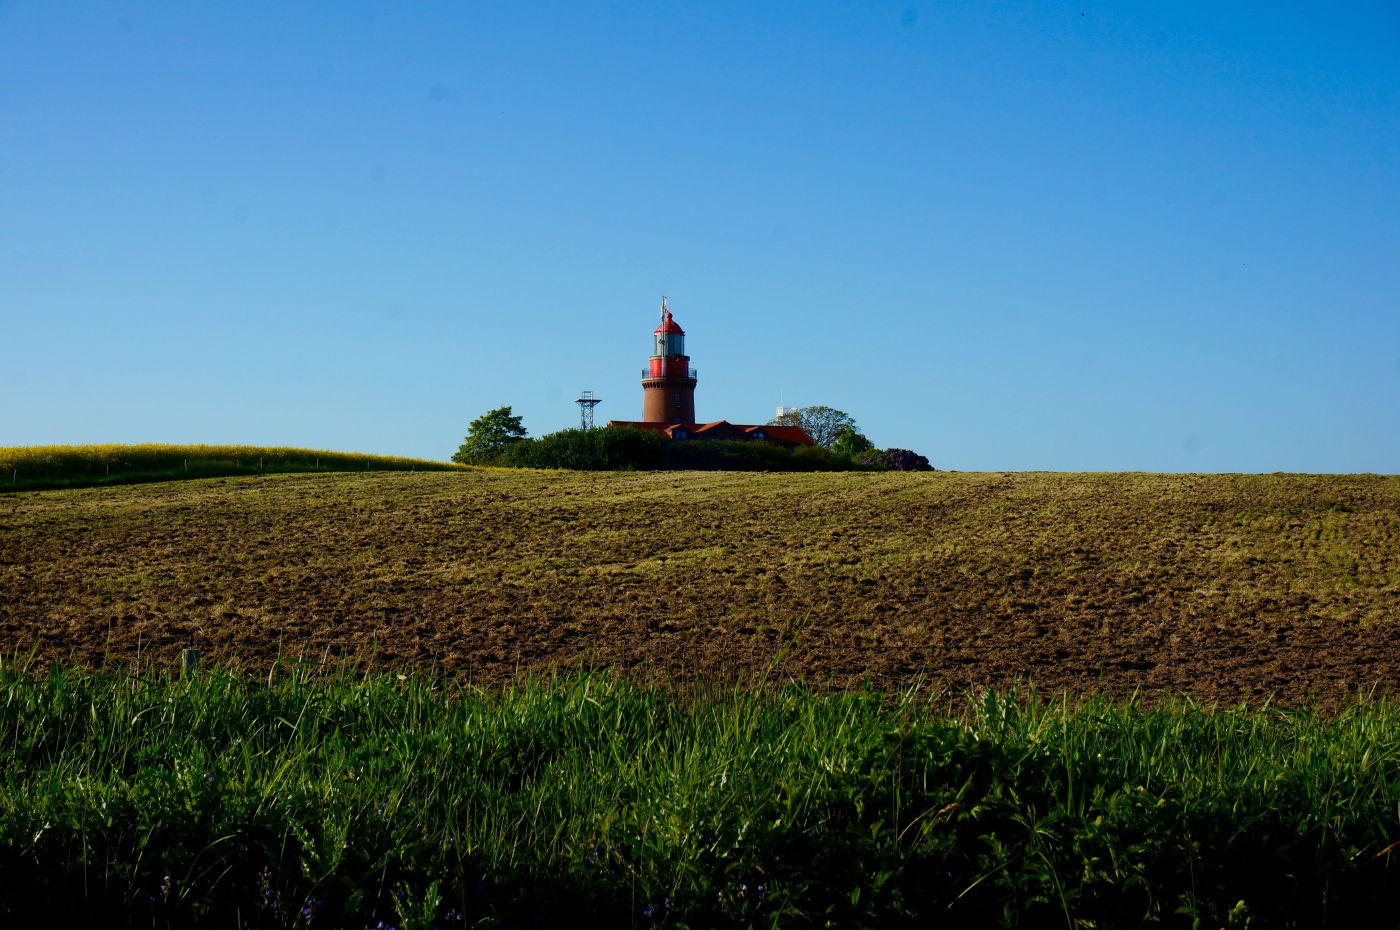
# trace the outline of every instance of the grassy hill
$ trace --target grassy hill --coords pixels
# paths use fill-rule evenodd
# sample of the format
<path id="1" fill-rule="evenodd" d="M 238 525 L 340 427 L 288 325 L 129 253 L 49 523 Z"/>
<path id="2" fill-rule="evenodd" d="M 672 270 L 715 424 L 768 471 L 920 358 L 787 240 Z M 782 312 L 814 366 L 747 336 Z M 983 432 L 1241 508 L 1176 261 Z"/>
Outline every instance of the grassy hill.
<path id="1" fill-rule="evenodd" d="M 295 474 L 12 494 L 0 497 L 0 645 L 51 660 L 168 662 L 190 642 L 220 661 L 262 666 L 277 653 L 320 659 L 343 656 L 392 666 L 434 666 L 480 681 L 506 679 L 525 669 L 604 665 L 684 679 L 748 670 L 825 685 L 1005 685 L 1028 677 L 1041 689 L 1178 690 L 1212 701 L 1338 702 L 1357 689 L 1388 688 L 1400 678 L 1400 478 L 1389 476 L 1068 474 L 919 474 L 549 473 L 476 471 Z"/>
<path id="2" fill-rule="evenodd" d="M 1355 927 L 1393 924 L 1398 703 L 1347 700 L 1360 689 L 1389 692 L 1400 675 L 1400 478 L 1373 476 L 1260 476 L 435 472 L 257 475 L 0 496 L 0 646 L 31 658 L 0 662 L 0 840 L 0 910 L 34 925 L 189 927 L 449 926 L 782 927 Z M 1024 681 L 1073 692 L 1055 703 L 989 691 L 951 702 L 938 689 Z M 199 676 L 173 678 L 175 651 L 192 642 L 209 657 Z M 603 664 L 615 674 L 543 672 Z M 134 661 L 166 674 L 124 675 Z M 1257 707 L 1201 707 L 1244 699 Z"/>

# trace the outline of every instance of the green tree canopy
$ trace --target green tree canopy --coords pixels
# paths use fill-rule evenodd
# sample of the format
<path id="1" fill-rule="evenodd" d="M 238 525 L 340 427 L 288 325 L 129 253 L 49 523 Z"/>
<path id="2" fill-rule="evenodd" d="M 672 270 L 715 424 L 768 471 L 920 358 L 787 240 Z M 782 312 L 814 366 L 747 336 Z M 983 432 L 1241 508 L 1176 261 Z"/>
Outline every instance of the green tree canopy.
<path id="1" fill-rule="evenodd" d="M 866 436 L 852 428 L 842 428 L 837 434 L 830 450 L 834 453 L 852 458 L 862 453 L 874 449 L 874 445 Z"/>
<path id="2" fill-rule="evenodd" d="M 465 441 L 452 457 L 452 461 L 463 464 L 488 464 L 510 445 L 526 437 L 527 432 L 522 423 L 522 417 L 512 415 L 512 406 L 505 406 L 490 411 L 470 423 Z"/>
<path id="3" fill-rule="evenodd" d="M 790 425 L 802 427 L 811 437 L 816 444 L 827 449 L 832 449 L 836 442 L 839 433 L 843 430 L 859 431 L 853 418 L 844 412 L 827 406 L 809 406 L 791 410 L 774 419 L 769 421 L 769 425 Z"/>

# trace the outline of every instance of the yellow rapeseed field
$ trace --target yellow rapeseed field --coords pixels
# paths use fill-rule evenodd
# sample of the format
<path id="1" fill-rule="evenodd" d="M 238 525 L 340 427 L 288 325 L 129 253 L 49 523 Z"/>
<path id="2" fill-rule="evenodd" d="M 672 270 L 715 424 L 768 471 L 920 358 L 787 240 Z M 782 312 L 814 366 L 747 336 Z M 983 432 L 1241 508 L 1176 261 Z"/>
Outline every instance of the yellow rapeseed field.
<path id="1" fill-rule="evenodd" d="M 249 471 L 442 470 L 464 470 L 467 466 L 413 458 L 298 448 L 243 445 L 170 444 L 144 443 L 0 447 L 0 486 L 23 487 L 55 483 L 67 485 L 154 473 L 169 473 L 171 478 L 186 474 L 193 477 L 215 473 Z"/>

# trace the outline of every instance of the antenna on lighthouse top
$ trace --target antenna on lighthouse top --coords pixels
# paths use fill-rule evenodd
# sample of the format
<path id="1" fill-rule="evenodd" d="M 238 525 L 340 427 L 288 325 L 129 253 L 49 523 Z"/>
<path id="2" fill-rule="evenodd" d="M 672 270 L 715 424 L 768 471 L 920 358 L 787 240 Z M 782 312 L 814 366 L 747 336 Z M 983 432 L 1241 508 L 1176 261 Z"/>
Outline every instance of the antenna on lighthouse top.
<path id="1" fill-rule="evenodd" d="M 663 323 L 668 312 L 668 305 L 666 296 L 663 295 L 661 301 L 661 308 L 660 312 Z"/>

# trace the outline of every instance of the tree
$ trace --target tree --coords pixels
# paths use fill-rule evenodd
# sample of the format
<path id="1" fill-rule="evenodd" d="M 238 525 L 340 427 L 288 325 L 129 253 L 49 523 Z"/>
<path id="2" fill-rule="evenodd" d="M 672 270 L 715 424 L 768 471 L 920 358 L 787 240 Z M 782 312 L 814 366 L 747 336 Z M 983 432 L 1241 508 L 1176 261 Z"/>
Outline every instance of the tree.
<path id="1" fill-rule="evenodd" d="M 856 433 L 857 426 L 854 420 L 845 412 L 825 406 L 808 406 L 794 409 L 770 421 L 768 425 L 787 425 L 798 426 L 804 429 L 816 444 L 828 449 L 832 449 L 840 432 L 846 428 Z"/>
<path id="2" fill-rule="evenodd" d="M 851 458 L 855 458 L 861 453 L 874 449 L 874 445 L 866 436 L 852 428 L 844 428 L 839 430 L 831 449 L 833 453 Z"/>
<path id="3" fill-rule="evenodd" d="M 470 423 L 465 441 L 451 458 L 455 462 L 463 464 L 488 464 L 510 445 L 526 437 L 527 432 L 522 423 L 522 417 L 512 415 L 510 405 L 489 411 Z"/>

